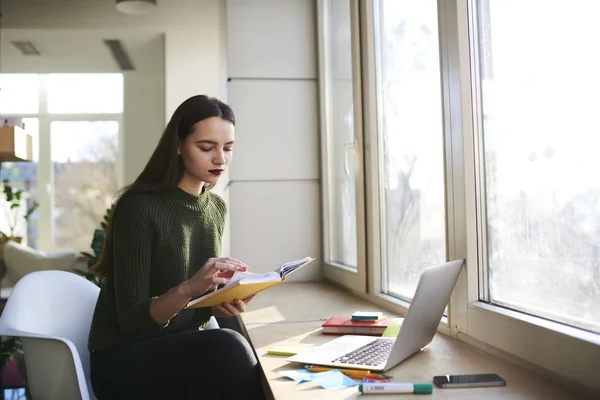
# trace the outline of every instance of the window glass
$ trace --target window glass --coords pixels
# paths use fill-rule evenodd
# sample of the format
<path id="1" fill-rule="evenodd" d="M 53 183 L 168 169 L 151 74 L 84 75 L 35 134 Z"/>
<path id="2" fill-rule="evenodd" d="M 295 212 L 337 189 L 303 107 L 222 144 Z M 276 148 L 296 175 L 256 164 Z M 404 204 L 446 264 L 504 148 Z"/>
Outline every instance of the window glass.
<path id="1" fill-rule="evenodd" d="M 381 0 L 376 15 L 376 33 L 378 38 L 377 67 L 378 89 L 381 98 L 379 109 L 383 130 L 381 134 L 384 164 L 379 178 L 383 196 L 382 225 L 382 279 L 384 292 L 409 301 L 414 294 L 421 273 L 424 267 L 445 261 L 445 205 L 443 139 L 438 36 L 437 2 L 433 0 Z"/>
<path id="2" fill-rule="evenodd" d="M 88 250 L 92 240 L 94 229 L 99 228 L 106 210 L 110 205 L 112 199 L 118 189 L 118 174 L 117 165 L 119 125 L 117 121 L 56 121 L 51 123 L 51 154 L 54 170 L 54 198 L 55 248 Z"/>
<path id="3" fill-rule="evenodd" d="M 600 2 L 593 0 L 572 0 L 566 8 L 564 3 L 532 0 L 490 0 L 478 2 L 477 11 L 484 170 L 485 184 L 485 215 L 487 238 L 488 292 L 482 294 L 483 298 L 500 305 L 534 314 L 600 333 L 600 181 L 597 176 L 600 169 L 600 132 L 597 115 L 600 108 L 600 25 L 596 22 L 600 11 Z"/>
<path id="4" fill-rule="evenodd" d="M 35 74 L 0 74 L 0 115 L 6 116 L 10 115 L 29 114 L 36 114 L 39 110 L 39 76 Z"/>
<path id="5" fill-rule="evenodd" d="M 330 95 L 325 106 L 329 122 L 327 139 L 328 155 L 328 194 L 329 254 L 329 261 L 354 269 L 358 269 L 356 189 L 357 170 L 354 160 L 356 156 L 354 142 L 355 135 L 353 77 L 351 29 L 351 4 L 349 0 L 329 0 L 328 5 L 330 19 L 328 20 L 326 38 L 328 78 L 327 83 Z"/>
<path id="6" fill-rule="evenodd" d="M 121 113 L 123 110 L 123 74 L 49 74 L 48 79 L 48 113 L 71 114 L 92 113 Z"/>

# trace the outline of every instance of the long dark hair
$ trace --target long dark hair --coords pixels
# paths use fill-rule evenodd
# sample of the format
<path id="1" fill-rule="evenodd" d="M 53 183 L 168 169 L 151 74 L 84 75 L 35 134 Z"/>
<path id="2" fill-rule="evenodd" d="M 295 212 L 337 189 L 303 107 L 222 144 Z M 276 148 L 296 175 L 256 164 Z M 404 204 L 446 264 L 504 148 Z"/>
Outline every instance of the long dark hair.
<path id="1" fill-rule="evenodd" d="M 179 183 L 184 173 L 185 168 L 181 158 L 177 153 L 178 143 L 185 140 L 194 130 L 194 124 L 210 117 L 219 117 L 230 122 L 235 125 L 235 117 L 232 109 L 226 104 L 215 98 L 202 95 L 196 95 L 185 100 L 175 111 L 167 125 L 160 139 L 156 148 L 142 172 L 132 184 L 123 188 L 115 197 L 112 208 L 112 215 L 107 227 L 105 240 L 100 260 L 94 268 L 94 273 L 101 278 L 106 277 L 111 271 L 113 254 L 112 249 L 112 225 L 120 203 L 128 195 L 139 193 L 163 193 L 174 189 Z"/>

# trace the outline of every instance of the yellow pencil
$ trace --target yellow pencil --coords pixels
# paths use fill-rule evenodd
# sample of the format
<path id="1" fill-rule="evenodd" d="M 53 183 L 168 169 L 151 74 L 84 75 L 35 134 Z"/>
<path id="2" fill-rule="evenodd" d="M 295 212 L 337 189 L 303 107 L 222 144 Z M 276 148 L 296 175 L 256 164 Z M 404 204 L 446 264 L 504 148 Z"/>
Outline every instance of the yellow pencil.
<path id="1" fill-rule="evenodd" d="M 370 371 L 364 370 L 339 369 L 338 370 L 342 373 L 346 375 L 351 378 L 360 379 L 371 375 Z M 330 371 L 336 368 L 321 367 L 315 366 L 307 366 L 306 369 L 310 372 L 323 372 Z"/>

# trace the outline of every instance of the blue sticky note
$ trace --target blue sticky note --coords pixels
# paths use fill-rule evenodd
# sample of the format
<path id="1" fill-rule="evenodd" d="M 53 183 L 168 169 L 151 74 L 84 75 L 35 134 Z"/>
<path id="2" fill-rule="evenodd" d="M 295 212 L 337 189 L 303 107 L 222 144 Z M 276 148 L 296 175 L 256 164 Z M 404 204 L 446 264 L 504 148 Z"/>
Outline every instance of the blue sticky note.
<path id="1" fill-rule="evenodd" d="M 337 390 L 342 388 L 355 386 L 359 384 L 358 382 L 343 374 L 338 370 L 334 370 L 312 374 L 312 379 L 315 383 L 319 384 L 322 388 L 330 390 Z"/>
<path id="2" fill-rule="evenodd" d="M 300 369 L 298 370 L 289 370 L 279 371 L 280 374 L 295 381 L 300 383 L 310 381 L 312 380 L 313 373 L 310 372 L 305 369 Z"/>

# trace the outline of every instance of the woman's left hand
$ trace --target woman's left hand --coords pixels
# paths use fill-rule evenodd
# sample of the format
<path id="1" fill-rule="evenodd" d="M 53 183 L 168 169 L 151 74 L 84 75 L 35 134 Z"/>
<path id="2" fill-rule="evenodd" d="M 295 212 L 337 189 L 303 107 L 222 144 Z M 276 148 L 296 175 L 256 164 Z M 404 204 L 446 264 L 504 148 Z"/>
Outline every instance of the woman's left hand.
<path id="1" fill-rule="evenodd" d="M 213 316 L 222 317 L 230 317 L 237 316 L 244 312 L 248 303 L 251 301 L 254 296 L 251 296 L 243 300 L 237 299 L 230 303 L 224 303 L 220 305 L 213 307 L 212 314 Z"/>

